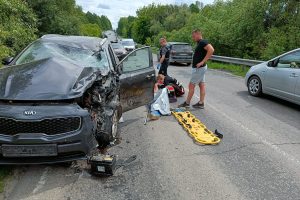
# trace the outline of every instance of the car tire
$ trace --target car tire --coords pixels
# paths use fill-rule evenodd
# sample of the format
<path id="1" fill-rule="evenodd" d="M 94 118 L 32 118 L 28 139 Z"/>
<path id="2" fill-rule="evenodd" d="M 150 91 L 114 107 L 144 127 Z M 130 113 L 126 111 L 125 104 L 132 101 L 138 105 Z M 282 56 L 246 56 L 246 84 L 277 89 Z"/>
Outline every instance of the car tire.
<path id="1" fill-rule="evenodd" d="M 102 131 L 98 134 L 97 134 L 96 138 L 100 147 L 104 148 L 110 145 L 110 143 L 119 138 L 119 129 L 118 125 L 120 116 L 119 111 L 120 113 L 120 109 L 117 107 L 118 108 L 114 109 L 113 114 L 110 116 L 105 120 L 104 131 Z"/>
<path id="2" fill-rule="evenodd" d="M 260 78 L 257 76 L 253 76 L 249 78 L 248 83 L 247 85 L 249 94 L 256 97 L 261 96 L 262 92 L 262 84 Z"/>

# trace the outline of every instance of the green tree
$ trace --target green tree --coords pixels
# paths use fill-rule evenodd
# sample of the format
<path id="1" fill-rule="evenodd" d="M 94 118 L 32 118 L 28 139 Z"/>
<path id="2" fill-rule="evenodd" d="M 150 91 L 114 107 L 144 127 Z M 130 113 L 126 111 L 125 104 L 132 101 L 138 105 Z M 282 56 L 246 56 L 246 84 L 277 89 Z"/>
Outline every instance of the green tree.
<path id="1" fill-rule="evenodd" d="M 121 18 L 119 26 L 122 34 L 126 35 L 130 32 L 132 37 L 139 42 L 146 43 L 152 42 L 152 45 L 158 46 L 158 39 L 162 36 L 166 36 L 169 41 L 182 41 L 192 43 L 191 37 L 191 31 L 196 28 L 200 28 L 203 32 L 205 38 L 209 40 L 215 48 L 215 53 L 221 55 L 246 58 L 259 59 L 268 59 L 282 53 L 300 47 L 300 39 L 299 35 L 300 29 L 300 0 L 233 0 L 229 1 L 221 0 L 216 0 L 213 4 L 207 5 L 200 10 L 196 4 L 178 6 L 174 5 L 157 5 L 153 4 L 140 8 L 137 12 L 137 16 L 132 23 L 133 25 L 131 31 L 128 31 L 128 18 Z"/>
<path id="2" fill-rule="evenodd" d="M 79 34 L 80 26 L 81 22 L 85 20 L 87 21 L 80 7 L 76 6 L 75 0 L 63 0 L 65 1 L 57 0 L 26 0 L 35 13 L 38 17 L 38 25 L 39 35 L 50 34 L 48 33 L 56 34 L 60 34 L 71 35 L 69 34 L 77 35 Z"/>
<path id="3" fill-rule="evenodd" d="M 100 21 L 100 26 L 102 29 L 103 30 L 111 30 L 112 29 L 112 25 L 110 21 L 106 16 L 102 15 L 101 14 Z"/>
<path id="4" fill-rule="evenodd" d="M 99 37 L 102 35 L 102 32 L 100 28 L 97 24 L 93 24 L 89 23 L 90 24 L 81 24 L 80 27 L 80 35 L 86 36 L 90 36 Z"/>
<path id="5" fill-rule="evenodd" d="M 121 17 L 118 23 L 118 27 L 116 31 L 117 31 L 118 35 L 122 36 L 123 37 L 127 37 L 129 29 L 127 28 L 129 28 L 128 17 Z"/>
<path id="6" fill-rule="evenodd" d="M 191 12 L 194 13 L 199 13 L 200 11 L 199 7 L 195 4 L 194 3 L 189 6 Z"/>
<path id="7" fill-rule="evenodd" d="M 77 6 L 75 0 L 63 0 L 65 1 L 57 0 L 0 0 L 0 60 L 8 56 L 12 56 L 16 54 L 39 36 L 50 33 L 54 34 L 77 35 L 82 35 L 99 37 L 101 34 L 101 30 L 111 29 L 111 23 L 106 16 L 99 16 L 90 12 L 86 13 L 82 11 L 81 7 Z"/>
<path id="8" fill-rule="evenodd" d="M 135 39 L 138 42 L 142 44 L 146 44 L 145 43 L 147 37 L 151 37 L 151 34 L 149 30 L 151 25 L 150 22 L 150 20 L 148 16 L 145 16 L 137 18 L 134 23 L 132 29 L 133 33 L 132 35 Z"/>
<path id="9" fill-rule="evenodd" d="M 0 0 L 0 43 L 0 58 L 1 60 L 5 57 L 14 55 L 27 45 L 29 43 L 36 38 L 35 34 L 37 31 L 36 27 L 37 21 L 36 16 L 34 15 L 32 10 L 28 7 L 27 3 L 21 0 Z"/>

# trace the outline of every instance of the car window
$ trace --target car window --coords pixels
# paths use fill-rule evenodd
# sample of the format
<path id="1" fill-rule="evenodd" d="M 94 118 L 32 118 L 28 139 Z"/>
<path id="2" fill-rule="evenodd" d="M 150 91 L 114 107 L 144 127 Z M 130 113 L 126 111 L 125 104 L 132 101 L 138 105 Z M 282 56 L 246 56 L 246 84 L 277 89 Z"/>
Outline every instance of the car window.
<path id="1" fill-rule="evenodd" d="M 135 45 L 133 41 L 122 41 L 122 45 L 125 46 L 134 46 Z"/>
<path id="2" fill-rule="evenodd" d="M 172 50 L 177 51 L 185 52 L 189 52 L 192 51 L 192 47 L 189 45 L 179 44 L 177 45 L 172 45 Z"/>
<path id="3" fill-rule="evenodd" d="M 289 67 L 296 68 L 300 68 L 300 51 L 295 51 L 297 52 L 293 52 L 281 57 L 279 60 L 277 67 L 280 68 L 291 68 Z"/>
<path id="4" fill-rule="evenodd" d="M 123 71 L 124 73 L 138 70 L 150 67 L 150 60 L 148 47 L 143 49 L 139 49 L 133 52 L 127 57 L 125 59 L 123 62 Z"/>
<path id="5" fill-rule="evenodd" d="M 58 44 L 50 42 L 46 42 L 36 41 L 28 48 L 23 52 L 21 56 L 17 59 L 15 64 L 20 65 L 18 64 L 23 64 L 43 59 L 56 57 L 56 58 L 68 60 L 68 61 L 82 66 L 83 67 L 94 67 L 99 68 L 108 69 L 109 65 L 107 55 L 102 51 L 98 52 L 94 52 L 90 50 L 73 47 Z"/>
<path id="6" fill-rule="evenodd" d="M 113 43 L 112 46 L 114 49 L 123 49 L 123 46 L 121 44 L 117 43 Z"/>

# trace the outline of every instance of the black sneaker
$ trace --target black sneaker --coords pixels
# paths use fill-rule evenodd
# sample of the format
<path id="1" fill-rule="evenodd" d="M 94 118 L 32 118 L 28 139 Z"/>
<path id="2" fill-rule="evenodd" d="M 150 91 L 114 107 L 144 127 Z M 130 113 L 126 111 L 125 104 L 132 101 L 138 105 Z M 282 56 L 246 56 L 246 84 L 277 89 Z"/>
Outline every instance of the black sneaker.
<path id="1" fill-rule="evenodd" d="M 195 104 L 192 106 L 193 108 L 204 109 L 204 103 L 197 102 L 199 103 Z"/>
<path id="2" fill-rule="evenodd" d="M 183 103 L 179 105 L 178 104 L 178 108 L 182 108 L 182 107 L 186 108 L 190 107 L 190 104 L 189 104 L 185 102 Z"/>

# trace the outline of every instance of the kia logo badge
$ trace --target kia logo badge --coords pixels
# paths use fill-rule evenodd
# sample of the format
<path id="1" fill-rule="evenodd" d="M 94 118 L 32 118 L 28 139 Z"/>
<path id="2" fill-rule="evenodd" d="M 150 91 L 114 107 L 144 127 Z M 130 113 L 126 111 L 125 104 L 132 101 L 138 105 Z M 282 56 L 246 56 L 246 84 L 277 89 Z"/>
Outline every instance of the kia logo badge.
<path id="1" fill-rule="evenodd" d="M 24 115 L 29 116 L 36 115 L 36 111 L 27 110 L 29 111 L 24 111 Z"/>

